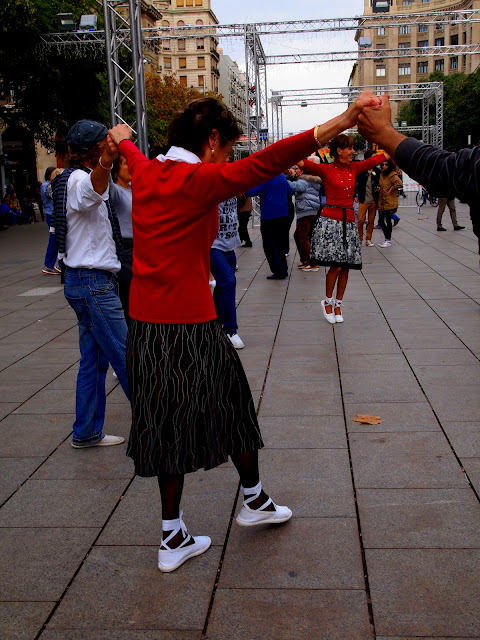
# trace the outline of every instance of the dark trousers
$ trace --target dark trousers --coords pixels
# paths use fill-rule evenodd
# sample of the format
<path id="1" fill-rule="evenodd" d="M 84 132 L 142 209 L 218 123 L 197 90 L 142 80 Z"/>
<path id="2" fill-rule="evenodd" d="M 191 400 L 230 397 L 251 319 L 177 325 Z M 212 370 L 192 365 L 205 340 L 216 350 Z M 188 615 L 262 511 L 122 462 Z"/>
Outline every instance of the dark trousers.
<path id="1" fill-rule="evenodd" d="M 265 255 L 270 268 L 273 274 L 277 276 L 286 277 L 288 272 L 287 262 L 285 255 L 288 244 L 288 219 L 286 216 L 267 220 L 261 220 L 260 227 Z"/>
<path id="2" fill-rule="evenodd" d="M 242 211 L 238 213 L 238 224 L 239 222 L 238 230 L 240 239 L 243 244 L 244 241 L 247 245 L 251 245 L 251 241 L 248 230 L 248 223 L 250 219 L 251 215 L 251 211 Z"/>
<path id="3" fill-rule="evenodd" d="M 390 241 L 392 232 L 392 215 L 396 212 L 396 208 L 392 210 L 379 211 L 379 224 L 384 234 L 386 240 Z"/>
<path id="4" fill-rule="evenodd" d="M 238 328 L 237 323 L 235 297 L 236 285 L 235 267 L 236 269 L 236 258 L 235 251 L 224 251 L 214 248 L 210 248 L 210 270 L 216 281 L 213 297 L 218 320 L 222 325 L 226 333 L 230 335 L 236 334 Z"/>
<path id="5" fill-rule="evenodd" d="M 310 232 L 311 226 L 316 217 L 314 214 L 310 216 L 306 216 L 298 219 L 296 229 L 294 233 L 294 238 L 298 250 L 301 263 L 309 263 L 310 257 Z"/>

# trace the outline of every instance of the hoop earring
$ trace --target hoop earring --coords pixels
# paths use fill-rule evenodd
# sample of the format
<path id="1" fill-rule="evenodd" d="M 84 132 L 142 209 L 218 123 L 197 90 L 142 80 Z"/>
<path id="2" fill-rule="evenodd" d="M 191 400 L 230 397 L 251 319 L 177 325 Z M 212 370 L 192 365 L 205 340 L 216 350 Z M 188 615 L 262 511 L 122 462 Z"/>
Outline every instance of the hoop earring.
<path id="1" fill-rule="evenodd" d="M 215 150 L 212 148 L 211 150 L 211 154 L 214 155 Z"/>

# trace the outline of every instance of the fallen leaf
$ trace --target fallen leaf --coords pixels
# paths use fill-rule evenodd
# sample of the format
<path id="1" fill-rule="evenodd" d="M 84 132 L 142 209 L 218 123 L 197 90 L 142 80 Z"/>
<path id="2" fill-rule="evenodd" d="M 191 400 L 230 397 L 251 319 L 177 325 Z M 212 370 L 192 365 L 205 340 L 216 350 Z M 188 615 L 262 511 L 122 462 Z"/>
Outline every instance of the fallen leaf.
<path id="1" fill-rule="evenodd" d="M 358 422 L 362 424 L 369 424 L 373 425 L 382 423 L 382 421 L 379 416 L 375 416 L 368 414 L 356 414 L 356 417 L 351 420 L 354 421 Z"/>

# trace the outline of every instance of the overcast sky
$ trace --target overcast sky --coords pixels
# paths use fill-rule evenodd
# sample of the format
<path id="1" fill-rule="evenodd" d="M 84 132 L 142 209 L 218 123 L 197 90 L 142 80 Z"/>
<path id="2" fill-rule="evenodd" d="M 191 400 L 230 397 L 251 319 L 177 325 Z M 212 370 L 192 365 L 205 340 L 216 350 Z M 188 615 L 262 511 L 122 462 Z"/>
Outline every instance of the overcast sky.
<path id="1" fill-rule="evenodd" d="M 322 0 L 301 0 L 297 2 L 285 0 L 211 0 L 211 6 L 220 24 L 247 23 L 270 21 L 287 21 L 307 19 L 342 18 L 354 17 L 363 13 L 363 0 L 336 0 L 335 2 Z M 268 95 L 270 90 L 322 88 L 347 86 L 353 62 L 328 62 L 326 63 L 283 65 L 268 65 L 267 70 Z M 335 51 L 352 51 L 358 49 L 354 38 L 355 30 L 335 33 L 298 34 L 262 36 L 262 43 L 266 55 Z M 328 119 L 342 110 L 342 105 L 321 105 L 303 108 L 299 106 L 283 108 L 284 133 L 296 132 Z M 244 59 L 243 42 L 241 38 L 220 38 L 220 45 L 225 53 L 238 62 L 239 66 L 244 70 Z M 271 110 L 269 110 L 269 124 L 271 129 Z"/>

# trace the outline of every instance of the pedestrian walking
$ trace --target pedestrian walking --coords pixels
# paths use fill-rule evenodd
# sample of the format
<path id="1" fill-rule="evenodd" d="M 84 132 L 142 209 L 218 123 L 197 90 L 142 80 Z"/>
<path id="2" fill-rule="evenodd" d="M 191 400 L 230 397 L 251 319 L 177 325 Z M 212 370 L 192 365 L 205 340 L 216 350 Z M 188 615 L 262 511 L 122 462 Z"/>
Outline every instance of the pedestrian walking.
<path id="1" fill-rule="evenodd" d="M 375 246 L 372 240 L 373 230 L 377 207 L 380 172 L 376 166 L 362 173 L 357 176 L 355 188 L 356 199 L 359 205 L 358 214 L 358 231 L 360 244 L 362 244 L 364 235 L 365 223 L 367 223 L 365 245 L 369 247 Z M 366 160 L 374 156 L 374 151 L 370 149 L 364 153 L 364 159 Z"/>
<path id="2" fill-rule="evenodd" d="M 398 189 L 403 187 L 403 183 L 396 170 L 395 163 L 390 159 L 380 163 L 380 167 L 381 173 L 379 183 L 378 201 L 379 217 L 379 223 L 384 235 L 385 241 L 378 246 L 383 248 L 387 248 L 391 246 L 392 225 L 392 215 L 395 214 L 398 208 Z"/>
<path id="3" fill-rule="evenodd" d="M 437 221 L 437 231 L 447 231 L 442 225 L 442 218 L 446 207 L 448 206 L 453 227 L 455 231 L 461 230 L 466 227 L 459 225 L 457 220 L 456 213 L 456 208 L 455 201 L 454 197 L 448 197 L 443 198 L 439 198 L 438 202 Z"/>

